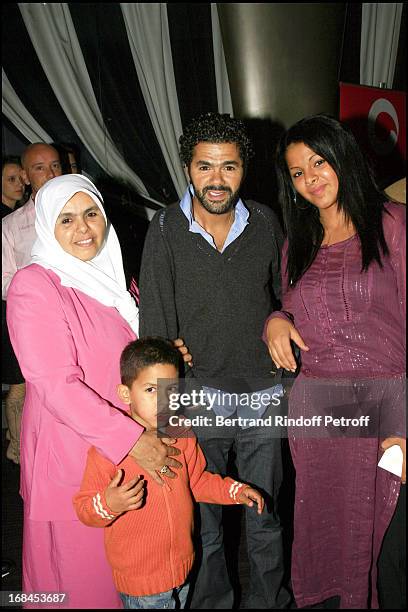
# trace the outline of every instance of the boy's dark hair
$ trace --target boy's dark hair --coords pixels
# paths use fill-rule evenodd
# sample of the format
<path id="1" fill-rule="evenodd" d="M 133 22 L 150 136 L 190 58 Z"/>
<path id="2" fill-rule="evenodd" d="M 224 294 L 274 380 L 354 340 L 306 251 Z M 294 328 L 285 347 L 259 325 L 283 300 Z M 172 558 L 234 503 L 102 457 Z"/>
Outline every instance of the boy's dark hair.
<path id="1" fill-rule="evenodd" d="M 160 337 L 145 337 L 134 341 L 130 342 L 122 352 L 120 360 L 120 371 L 122 384 L 130 387 L 142 369 L 158 364 L 174 365 L 178 371 L 180 364 L 180 353 L 170 340 Z"/>
<path id="2" fill-rule="evenodd" d="M 237 144 L 244 167 L 246 170 L 249 159 L 253 156 L 253 151 L 251 146 L 251 142 L 247 134 L 244 123 L 240 120 L 231 117 L 227 114 L 207 113 L 196 118 L 187 126 L 179 140 L 180 146 L 180 157 L 183 164 L 188 167 L 192 161 L 194 147 L 200 142 L 221 143 L 233 143 Z"/>

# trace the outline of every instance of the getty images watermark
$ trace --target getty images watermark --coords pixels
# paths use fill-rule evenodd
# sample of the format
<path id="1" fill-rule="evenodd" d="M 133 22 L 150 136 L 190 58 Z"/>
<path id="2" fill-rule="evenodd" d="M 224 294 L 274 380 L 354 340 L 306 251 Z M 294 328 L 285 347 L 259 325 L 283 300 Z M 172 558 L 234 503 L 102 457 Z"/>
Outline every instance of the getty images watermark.
<path id="1" fill-rule="evenodd" d="M 208 427 L 241 426 L 252 427 L 256 426 L 271 427 L 319 427 L 323 426 L 346 427 L 361 427 L 368 426 L 370 419 L 369 415 L 362 415 L 358 418 L 336 417 L 329 415 L 315 415 L 309 418 L 303 417 L 293 418 L 280 414 L 270 414 L 264 418 L 257 417 L 257 413 L 271 407 L 280 407 L 284 390 L 278 389 L 274 392 L 232 393 L 219 390 L 211 391 L 207 389 L 194 390 L 189 392 L 179 393 L 170 393 L 168 407 L 170 411 L 178 411 L 184 408 L 190 408 L 193 412 L 195 407 L 201 407 L 208 411 L 213 411 L 217 409 L 234 407 L 236 412 L 243 408 L 253 411 L 252 416 L 231 416 L 224 414 L 207 415 L 203 414 L 187 417 L 186 415 L 170 414 L 168 420 L 169 426 L 179 426 L 182 422 L 185 426 L 200 427 Z"/>
<path id="2" fill-rule="evenodd" d="M 223 379 L 201 381 L 197 379 L 178 381 L 161 381 L 161 392 L 162 401 L 158 416 L 158 428 L 160 434 L 171 433 L 176 437 L 188 436 L 195 432 L 199 437 L 228 436 L 235 428 L 253 429 L 255 433 L 260 432 L 271 437 L 287 437 L 289 430 L 302 430 L 304 436 L 317 437 L 357 436 L 368 437 L 376 436 L 382 426 L 380 414 L 371 401 L 366 402 L 356 395 L 356 386 L 313 383 L 313 387 L 305 389 L 298 387 L 291 392 L 292 408 L 288 413 L 288 397 L 290 388 L 281 381 L 271 385 L 275 381 L 269 378 L 265 380 L 227 381 Z M 300 397 L 296 397 L 300 390 Z"/>

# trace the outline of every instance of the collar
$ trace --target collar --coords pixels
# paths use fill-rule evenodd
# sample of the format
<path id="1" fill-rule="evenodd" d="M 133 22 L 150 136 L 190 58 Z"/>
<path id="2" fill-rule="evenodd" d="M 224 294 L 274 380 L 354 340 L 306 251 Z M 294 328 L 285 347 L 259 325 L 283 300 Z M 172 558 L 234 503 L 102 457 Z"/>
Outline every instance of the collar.
<path id="1" fill-rule="evenodd" d="M 180 202 L 180 206 L 189 223 L 189 227 L 190 231 L 197 231 L 197 226 L 202 230 L 201 226 L 196 222 L 193 215 L 192 200 L 195 194 L 193 186 L 190 184 L 183 196 Z M 231 229 L 234 227 L 242 227 L 242 228 L 248 224 L 249 212 L 245 206 L 241 199 L 239 199 L 236 204 L 235 209 L 235 215 L 234 222 Z"/>

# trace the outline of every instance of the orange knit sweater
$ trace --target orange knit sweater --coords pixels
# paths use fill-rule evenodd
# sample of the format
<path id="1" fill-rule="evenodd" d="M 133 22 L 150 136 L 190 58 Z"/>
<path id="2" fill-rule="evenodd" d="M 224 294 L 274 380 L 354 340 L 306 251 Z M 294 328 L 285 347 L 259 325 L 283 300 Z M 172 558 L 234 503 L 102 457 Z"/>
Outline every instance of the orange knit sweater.
<path id="1" fill-rule="evenodd" d="M 165 486 L 159 486 L 138 465 L 132 458 L 126 457 L 117 467 L 105 458 L 93 447 L 89 450 L 86 467 L 80 490 L 73 501 L 79 519 L 88 526 L 105 527 L 105 547 L 108 560 L 112 568 L 114 581 L 118 591 L 137 596 L 157 594 L 179 586 L 185 582 L 194 561 L 194 553 L 192 540 L 193 524 L 193 501 L 223 504 L 234 504 L 237 492 L 247 485 L 205 471 L 206 462 L 195 436 L 178 440 L 175 446 L 182 452 L 176 459 L 182 463 L 182 468 L 175 470 L 178 477 L 174 479 L 165 479 Z M 146 482 L 145 504 L 139 509 L 120 514 L 112 512 L 107 505 L 104 493 L 105 489 L 117 472 L 118 466 L 124 470 L 124 483 L 138 475 L 143 476 Z"/>

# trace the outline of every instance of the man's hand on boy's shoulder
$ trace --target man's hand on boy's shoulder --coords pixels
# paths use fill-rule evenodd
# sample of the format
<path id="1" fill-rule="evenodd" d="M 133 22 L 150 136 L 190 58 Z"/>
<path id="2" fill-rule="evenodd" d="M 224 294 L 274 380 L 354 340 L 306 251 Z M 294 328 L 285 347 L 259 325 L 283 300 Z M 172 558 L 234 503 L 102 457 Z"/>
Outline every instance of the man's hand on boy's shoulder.
<path id="1" fill-rule="evenodd" d="M 111 481 L 105 491 L 105 496 L 106 502 L 110 510 L 115 513 L 122 513 L 131 510 L 138 510 L 143 504 L 145 492 L 144 485 L 144 480 L 137 476 L 124 484 L 121 484 L 123 477 L 123 470 L 119 469 L 117 473 Z"/>
<path id="2" fill-rule="evenodd" d="M 264 508 L 264 499 L 260 492 L 249 486 L 245 486 L 237 493 L 236 498 L 237 503 L 245 505 L 252 508 L 255 502 L 258 506 L 257 510 L 258 514 L 261 514 Z"/>
<path id="3" fill-rule="evenodd" d="M 184 341 L 183 339 L 179 338 L 178 338 L 174 340 L 173 341 L 174 346 L 178 349 L 182 356 L 183 361 L 191 367 L 193 366 L 192 356 L 189 352 L 189 349 L 185 346 Z"/>

